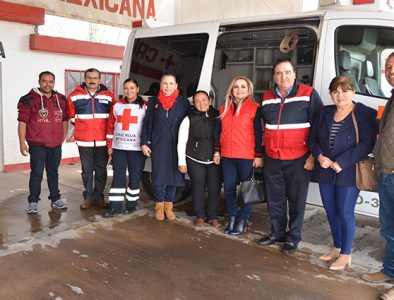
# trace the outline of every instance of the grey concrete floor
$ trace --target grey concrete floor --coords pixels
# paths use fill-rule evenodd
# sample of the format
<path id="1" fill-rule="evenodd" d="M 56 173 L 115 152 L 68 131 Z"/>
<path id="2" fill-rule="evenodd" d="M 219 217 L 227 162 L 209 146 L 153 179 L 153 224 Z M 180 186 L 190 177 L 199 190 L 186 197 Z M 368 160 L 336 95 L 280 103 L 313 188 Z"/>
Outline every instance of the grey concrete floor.
<path id="1" fill-rule="evenodd" d="M 265 203 L 254 206 L 251 217 L 252 224 L 251 231 L 240 238 L 228 236 L 208 225 L 198 228 L 193 227 L 193 214 L 190 198 L 176 206 L 178 219 L 174 222 L 158 222 L 153 219 L 153 202 L 143 193 L 136 213 L 107 220 L 100 217 L 103 211 L 97 208 L 81 211 L 82 187 L 80 175 L 80 165 L 62 165 L 60 172 L 60 188 L 69 205 L 68 211 L 61 212 L 50 208 L 44 180 L 38 215 L 29 215 L 25 213 L 29 172 L 20 172 L 0 174 L 0 299 L 244 299 L 376 299 L 391 286 L 367 284 L 358 278 L 362 272 L 379 270 L 384 243 L 379 234 L 379 224 L 378 219 L 357 215 L 357 226 L 352 258 L 352 266 L 343 271 L 329 271 L 326 265 L 318 260 L 319 255 L 326 252 L 331 241 L 327 220 L 322 208 L 308 205 L 300 251 L 291 255 L 281 255 L 279 246 L 260 247 L 254 242 L 262 235 L 271 231 Z"/>

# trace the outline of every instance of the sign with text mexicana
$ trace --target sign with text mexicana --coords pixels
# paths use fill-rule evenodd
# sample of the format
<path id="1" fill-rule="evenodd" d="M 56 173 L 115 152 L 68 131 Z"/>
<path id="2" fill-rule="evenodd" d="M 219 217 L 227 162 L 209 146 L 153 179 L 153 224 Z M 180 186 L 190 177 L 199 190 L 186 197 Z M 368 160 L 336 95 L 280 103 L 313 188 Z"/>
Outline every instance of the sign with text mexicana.
<path id="1" fill-rule="evenodd" d="M 44 8 L 46 13 L 70 18 L 79 19 L 91 22 L 106 24 L 114 26 L 130 27 L 132 22 L 138 20 L 156 18 L 155 0 L 50 0 L 14 0 L 13 2 Z"/>

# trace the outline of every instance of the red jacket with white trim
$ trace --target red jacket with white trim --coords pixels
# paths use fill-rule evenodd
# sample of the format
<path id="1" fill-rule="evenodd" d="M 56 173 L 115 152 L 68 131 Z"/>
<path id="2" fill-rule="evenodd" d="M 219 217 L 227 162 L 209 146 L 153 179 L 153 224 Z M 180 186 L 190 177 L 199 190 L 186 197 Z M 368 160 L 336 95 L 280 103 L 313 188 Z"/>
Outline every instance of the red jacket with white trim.
<path id="1" fill-rule="evenodd" d="M 299 158 L 308 153 L 308 141 L 312 122 L 315 117 L 323 107 L 322 101 L 316 90 L 309 86 L 302 84 L 298 84 L 295 82 L 291 91 L 283 100 L 278 94 L 276 84 L 272 89 L 265 92 L 263 96 L 262 107 L 262 117 L 265 125 L 263 141 L 266 155 L 274 159 L 287 160 L 291 160 Z"/>
<path id="2" fill-rule="evenodd" d="M 122 97 L 117 103 L 112 106 L 107 125 L 107 147 L 122 150 L 141 151 L 140 145 L 143 120 L 144 119 L 147 107 L 147 102 L 140 97 L 138 97 L 133 103 L 129 103 Z"/>
<path id="3" fill-rule="evenodd" d="M 100 84 L 98 92 L 94 95 L 92 95 L 87 91 L 85 83 L 77 87 L 67 98 L 67 111 L 73 125 L 75 126 L 74 131 L 74 136 L 78 146 L 83 147 L 106 146 L 106 134 L 107 122 L 111 106 L 116 103 L 114 96 L 105 86 Z"/>

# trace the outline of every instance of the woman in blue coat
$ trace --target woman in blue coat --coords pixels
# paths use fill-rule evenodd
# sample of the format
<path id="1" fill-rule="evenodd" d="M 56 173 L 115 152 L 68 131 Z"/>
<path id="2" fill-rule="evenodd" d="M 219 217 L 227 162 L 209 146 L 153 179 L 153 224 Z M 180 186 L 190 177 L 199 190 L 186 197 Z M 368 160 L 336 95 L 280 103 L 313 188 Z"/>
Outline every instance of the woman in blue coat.
<path id="1" fill-rule="evenodd" d="M 310 151 L 318 161 L 315 171 L 315 178 L 318 182 L 323 205 L 326 211 L 333 239 L 334 247 L 328 254 L 319 257 L 322 261 L 331 262 L 329 269 L 334 270 L 340 270 L 351 264 L 351 252 L 355 231 L 355 220 L 354 211 L 357 199 L 360 192 L 356 185 L 355 165 L 371 153 L 375 142 L 377 133 L 376 110 L 359 103 L 353 102 L 355 94 L 355 88 L 351 79 L 345 76 L 337 76 L 331 82 L 329 88 L 331 97 L 335 105 L 327 105 L 312 126 L 310 141 Z M 356 133 L 352 118 L 352 111 L 354 111 L 359 131 L 359 144 L 356 143 Z"/>
<path id="2" fill-rule="evenodd" d="M 148 104 L 141 135 L 141 148 L 144 154 L 148 157 L 152 157 L 152 180 L 154 187 L 154 196 L 156 204 L 155 211 L 155 218 L 160 221 L 164 220 L 165 216 L 170 220 L 175 220 L 176 217 L 173 211 L 173 202 L 175 198 L 176 186 L 184 186 L 184 175 L 178 169 L 177 145 L 178 139 L 178 131 L 181 122 L 188 113 L 190 109 L 190 103 L 187 98 L 183 97 L 179 93 L 176 77 L 171 74 L 166 74 L 162 76 L 160 84 L 160 91 L 158 96 L 149 98 Z"/>

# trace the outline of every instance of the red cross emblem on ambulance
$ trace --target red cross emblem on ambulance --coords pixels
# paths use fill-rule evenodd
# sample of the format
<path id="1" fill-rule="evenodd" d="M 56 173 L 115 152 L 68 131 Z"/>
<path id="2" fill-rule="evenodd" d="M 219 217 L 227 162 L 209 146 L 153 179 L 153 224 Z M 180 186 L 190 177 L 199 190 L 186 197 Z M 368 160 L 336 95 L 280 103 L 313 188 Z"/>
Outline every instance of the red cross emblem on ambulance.
<path id="1" fill-rule="evenodd" d="M 128 131 L 130 128 L 130 124 L 137 124 L 138 120 L 138 117 L 136 116 L 131 116 L 131 109 L 124 109 L 123 111 L 123 115 L 118 115 L 117 117 L 117 121 L 118 123 L 122 123 L 122 130 L 124 131 Z"/>

